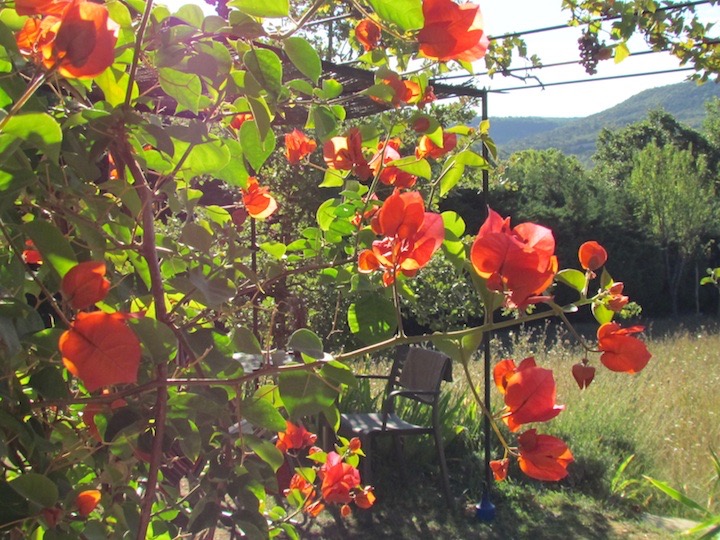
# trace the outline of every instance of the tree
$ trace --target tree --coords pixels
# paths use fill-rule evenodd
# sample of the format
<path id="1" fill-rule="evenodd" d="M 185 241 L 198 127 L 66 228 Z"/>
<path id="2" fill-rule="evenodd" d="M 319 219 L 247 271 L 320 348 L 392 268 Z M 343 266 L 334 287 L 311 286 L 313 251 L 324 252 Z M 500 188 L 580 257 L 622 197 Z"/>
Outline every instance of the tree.
<path id="1" fill-rule="evenodd" d="M 714 170 L 720 162 L 720 152 L 700 133 L 679 123 L 672 115 L 663 111 L 649 111 L 647 119 L 616 130 L 603 129 L 597 139 L 597 150 L 593 158 L 595 165 L 595 172 L 598 177 L 614 185 L 621 186 L 627 181 L 633 168 L 636 153 L 652 143 L 661 147 L 669 144 L 679 149 L 691 151 L 695 159 L 703 155 L 710 170 Z"/>
<path id="2" fill-rule="evenodd" d="M 716 202 L 715 180 L 712 176 L 703 157 L 696 158 L 690 150 L 679 149 L 671 145 L 660 147 L 652 143 L 637 154 L 625 193 L 633 197 L 637 216 L 663 250 L 666 277 L 673 313 L 678 314 L 678 294 L 686 266 L 697 256 L 704 241 L 717 233 L 718 206 Z"/>

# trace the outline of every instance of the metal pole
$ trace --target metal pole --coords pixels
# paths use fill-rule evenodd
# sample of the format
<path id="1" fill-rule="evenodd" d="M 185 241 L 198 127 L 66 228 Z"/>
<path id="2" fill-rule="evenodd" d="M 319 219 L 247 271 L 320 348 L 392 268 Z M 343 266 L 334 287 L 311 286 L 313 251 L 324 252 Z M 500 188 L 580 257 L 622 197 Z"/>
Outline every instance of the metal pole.
<path id="1" fill-rule="evenodd" d="M 484 482 L 482 500 L 476 506 L 476 519 L 489 522 L 495 518 L 495 507 L 490 498 L 493 475 L 490 465 L 491 457 L 492 430 L 489 418 L 485 414 L 483 418 L 484 450 Z M 483 337 L 484 361 L 484 401 L 487 411 L 491 410 L 490 405 L 491 377 L 490 373 L 491 367 L 490 332 L 486 332 Z M 483 207 L 484 214 L 488 213 L 489 172 L 487 168 L 482 171 Z M 482 100 L 482 121 L 488 120 L 488 94 L 485 90 Z M 489 157 L 487 146 L 483 144 L 482 151 L 483 158 L 487 161 Z"/>

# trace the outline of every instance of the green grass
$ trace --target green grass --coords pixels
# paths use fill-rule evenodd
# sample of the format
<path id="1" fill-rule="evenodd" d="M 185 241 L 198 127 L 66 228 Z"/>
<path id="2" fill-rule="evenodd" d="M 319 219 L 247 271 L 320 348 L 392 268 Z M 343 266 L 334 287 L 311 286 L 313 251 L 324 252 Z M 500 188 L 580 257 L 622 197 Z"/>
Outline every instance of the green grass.
<path id="1" fill-rule="evenodd" d="M 444 421 L 452 488 L 458 507 L 449 513 L 441 497 L 432 441 L 410 445 L 405 457 L 412 475 L 411 482 L 397 476 L 393 452 L 387 451 L 387 465 L 381 465 L 376 477 L 378 506 L 366 515 L 359 511 L 345 523 L 347 531 L 328 518 L 313 524 L 308 537 L 324 538 L 355 538 L 424 537 L 431 535 L 446 538 L 668 538 L 668 533 L 657 532 L 633 519 L 645 512 L 683 516 L 683 508 L 653 489 L 641 476 L 646 475 L 662 480 L 703 504 L 707 503 L 714 473 L 708 448 L 720 449 L 720 333 L 716 325 L 691 320 L 684 327 L 655 324 L 648 328 L 646 341 L 654 357 L 642 373 L 631 375 L 611 372 L 599 364 L 598 355 L 589 355 L 598 371 L 590 387 L 580 392 L 571 375 L 571 366 L 583 357 L 583 350 L 565 333 L 547 338 L 544 329 L 519 332 L 493 340 L 493 358 L 534 356 L 540 366 L 554 368 L 558 389 L 558 401 L 568 408 L 551 422 L 537 426 L 541 431 L 564 438 L 577 458 L 567 479 L 554 485 L 527 480 L 517 468 L 512 468 L 510 481 L 494 486 L 499 518 L 490 526 L 474 520 L 473 505 L 481 496 L 483 470 L 479 425 L 461 369 L 454 369 L 455 381 L 444 388 L 448 389 Z M 482 363 L 473 361 L 472 372 L 476 383 L 482 380 Z M 622 475 L 617 475 L 619 466 L 631 455 L 635 456 Z M 354 406 L 363 406 L 370 389 L 362 396 L 355 395 Z M 496 410 L 503 405 L 494 389 Z"/>

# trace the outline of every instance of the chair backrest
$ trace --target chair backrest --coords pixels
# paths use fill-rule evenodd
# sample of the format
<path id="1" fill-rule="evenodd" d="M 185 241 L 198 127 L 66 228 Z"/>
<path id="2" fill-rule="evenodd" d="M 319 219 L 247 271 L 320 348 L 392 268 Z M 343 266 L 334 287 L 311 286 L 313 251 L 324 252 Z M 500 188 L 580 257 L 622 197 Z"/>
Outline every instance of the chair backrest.
<path id="1" fill-rule="evenodd" d="M 414 396 L 405 396 L 426 403 L 433 403 L 437 396 L 429 393 L 424 394 L 421 392 L 438 392 L 442 381 L 452 381 L 452 366 L 450 358 L 439 352 L 417 347 L 409 347 L 405 356 L 401 351 L 398 358 L 393 366 L 391 377 L 394 386 L 410 392 L 415 391 L 419 393 Z"/>

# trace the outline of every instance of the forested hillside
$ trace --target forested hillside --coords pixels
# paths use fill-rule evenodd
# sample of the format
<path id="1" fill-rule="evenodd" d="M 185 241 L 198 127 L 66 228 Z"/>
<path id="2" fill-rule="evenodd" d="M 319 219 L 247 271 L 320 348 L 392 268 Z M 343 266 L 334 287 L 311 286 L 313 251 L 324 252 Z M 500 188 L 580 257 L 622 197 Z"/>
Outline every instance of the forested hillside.
<path id="1" fill-rule="evenodd" d="M 709 83 L 699 86 L 692 82 L 685 82 L 646 90 L 611 108 L 596 114 L 583 118 L 545 118 L 537 117 L 515 118 L 491 118 L 491 134 L 499 148 L 501 155 L 505 157 L 516 151 L 531 148 L 537 149 L 556 148 L 564 153 L 576 156 L 588 166 L 596 148 L 595 143 L 598 134 L 603 127 L 618 128 L 642 120 L 650 110 L 661 109 L 669 113 L 680 122 L 695 128 L 699 128 L 705 115 L 705 102 L 716 96 L 720 98 L 720 85 Z"/>

